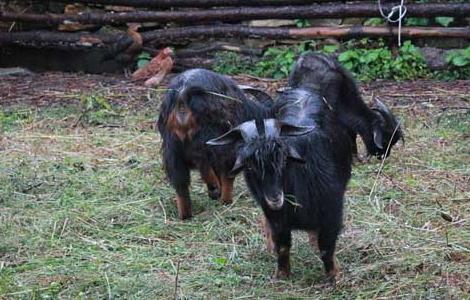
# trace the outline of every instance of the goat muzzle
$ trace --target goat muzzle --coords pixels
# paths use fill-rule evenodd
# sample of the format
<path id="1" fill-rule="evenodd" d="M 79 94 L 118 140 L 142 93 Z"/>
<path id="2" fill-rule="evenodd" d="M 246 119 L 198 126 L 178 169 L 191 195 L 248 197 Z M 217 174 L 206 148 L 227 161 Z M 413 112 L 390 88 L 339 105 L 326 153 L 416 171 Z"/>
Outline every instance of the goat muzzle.
<path id="1" fill-rule="evenodd" d="M 282 191 L 281 193 L 273 197 L 269 196 L 265 196 L 265 200 L 268 206 L 271 210 L 279 210 L 283 207 L 284 201 L 284 195 Z"/>

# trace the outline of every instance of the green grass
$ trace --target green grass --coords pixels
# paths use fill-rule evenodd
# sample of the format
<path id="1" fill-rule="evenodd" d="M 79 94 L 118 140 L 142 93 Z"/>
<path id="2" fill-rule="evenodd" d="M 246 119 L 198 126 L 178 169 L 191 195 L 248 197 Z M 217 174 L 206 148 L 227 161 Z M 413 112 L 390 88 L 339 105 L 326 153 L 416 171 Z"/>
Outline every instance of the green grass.
<path id="1" fill-rule="evenodd" d="M 3 131 L 0 142 L 0 299 L 98 299 L 111 298 L 134 299 L 194 299 L 260 298 L 267 299 L 378 299 L 394 298 L 413 299 L 464 299 L 470 291 L 470 233 L 468 225 L 469 211 L 470 148 L 468 142 L 470 119 L 468 114 L 446 112 L 438 118 L 424 114 L 410 116 L 405 109 L 397 112 L 405 119 L 406 147 L 396 147 L 378 177 L 380 163 L 373 158 L 369 163 L 355 165 L 346 200 L 345 227 L 338 244 L 338 258 L 342 267 L 342 276 L 335 288 L 326 285 L 318 255 L 309 248 L 305 233 L 295 233 L 292 253 L 293 277 L 285 281 L 272 280 L 276 259 L 266 251 L 258 220 L 261 214 L 244 187 L 242 178 L 237 178 L 234 204 L 226 207 L 208 198 L 200 179 L 194 173 L 192 191 L 195 216 L 191 221 L 179 221 L 173 199 L 174 192 L 165 179 L 159 154 L 160 138 L 151 127 L 158 105 L 158 100 L 145 108 L 113 107 L 118 116 L 98 110 L 90 113 L 82 125 L 74 126 L 82 111 L 79 105 L 44 107 L 4 107 L 0 120 Z M 174 282 L 178 273 L 177 291 Z"/>

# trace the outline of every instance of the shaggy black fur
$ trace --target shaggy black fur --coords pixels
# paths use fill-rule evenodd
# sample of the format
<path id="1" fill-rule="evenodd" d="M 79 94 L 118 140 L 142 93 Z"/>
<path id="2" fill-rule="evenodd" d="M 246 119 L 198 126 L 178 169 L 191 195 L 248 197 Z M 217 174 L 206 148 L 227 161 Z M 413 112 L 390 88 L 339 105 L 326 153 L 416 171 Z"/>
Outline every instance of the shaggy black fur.
<path id="1" fill-rule="evenodd" d="M 292 230 L 304 230 L 316 233 L 323 263 L 328 276 L 333 280 L 338 270 L 334 256 L 336 240 L 342 225 L 343 197 L 351 172 L 351 143 L 346 131 L 338 122 L 335 115 L 328 107 L 317 92 L 311 89 L 291 89 L 282 93 L 277 100 L 273 109 L 280 132 L 277 136 L 268 137 L 263 133 L 262 124 L 258 123 L 259 137 L 241 142 L 237 154 L 243 163 L 245 179 L 250 191 L 263 210 L 271 233 L 278 259 L 278 264 L 276 273 L 278 277 L 288 276 L 290 272 L 289 254 Z M 232 134 L 233 140 L 226 139 L 231 134 L 225 134 L 225 143 L 233 143 L 241 140 L 240 135 Z"/>
<path id="2" fill-rule="evenodd" d="M 289 77 L 289 86 L 293 88 L 304 87 L 315 89 L 319 91 L 326 99 L 337 115 L 339 120 L 347 127 L 350 136 L 353 142 L 353 153 L 357 155 L 356 137 L 358 133 L 361 136 L 367 148 L 369 154 L 380 157 L 389 155 L 393 146 L 397 143 L 399 139 L 403 139 L 403 134 L 398 122 L 394 116 L 388 108 L 376 100 L 374 108 L 369 108 L 364 102 L 361 97 L 354 80 L 349 72 L 347 71 L 333 58 L 320 54 L 307 53 L 301 56 L 295 64 Z M 390 150 L 386 151 L 390 143 Z"/>
<path id="3" fill-rule="evenodd" d="M 234 178 L 229 178 L 228 174 L 235 161 L 235 153 L 233 147 L 228 146 L 213 148 L 206 145 L 206 141 L 220 135 L 231 128 L 247 120 L 265 117 L 269 111 L 268 107 L 250 99 L 237 87 L 236 83 L 229 78 L 204 69 L 191 69 L 172 79 L 162 104 L 157 126 L 162 138 L 162 151 L 165 170 L 169 179 L 177 194 L 177 202 L 180 218 L 189 218 L 192 214 L 189 194 L 190 174 L 190 169 L 198 169 L 208 185 L 210 197 L 215 198 L 221 195 L 223 202 L 227 203 L 231 202 L 231 184 Z M 210 177 L 212 173 L 216 175 L 216 179 Z"/>

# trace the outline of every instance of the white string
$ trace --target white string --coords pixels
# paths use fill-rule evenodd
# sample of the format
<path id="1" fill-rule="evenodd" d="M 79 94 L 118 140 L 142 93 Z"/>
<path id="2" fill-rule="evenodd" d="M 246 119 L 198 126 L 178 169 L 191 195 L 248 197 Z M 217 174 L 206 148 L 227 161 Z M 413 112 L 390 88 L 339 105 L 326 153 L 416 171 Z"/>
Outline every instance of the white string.
<path id="1" fill-rule="evenodd" d="M 394 6 L 392 8 L 388 15 L 385 15 L 382 8 L 381 4 L 381 0 L 378 0 L 378 4 L 380 13 L 384 19 L 388 21 L 390 23 L 397 23 L 398 21 L 398 45 L 401 46 L 401 29 L 402 19 L 405 17 L 407 10 L 406 6 L 404 4 L 404 0 L 401 0 L 401 1 L 400 5 Z M 398 16 L 394 18 L 393 19 L 394 14 L 398 11 Z"/>

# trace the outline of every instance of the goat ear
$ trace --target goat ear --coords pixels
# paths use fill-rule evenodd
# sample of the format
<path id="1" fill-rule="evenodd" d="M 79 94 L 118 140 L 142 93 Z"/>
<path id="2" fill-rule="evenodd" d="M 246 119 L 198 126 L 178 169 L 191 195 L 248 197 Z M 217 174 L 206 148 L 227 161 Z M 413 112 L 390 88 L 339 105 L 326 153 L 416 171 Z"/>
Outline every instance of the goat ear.
<path id="1" fill-rule="evenodd" d="M 393 117 L 393 115 L 389 108 L 381 101 L 377 98 L 374 99 L 374 100 L 376 108 L 381 111 L 392 117 Z"/>
<path id="2" fill-rule="evenodd" d="M 280 132 L 280 136 L 296 136 L 303 135 L 309 133 L 315 129 L 315 126 L 301 126 L 293 125 L 288 123 L 284 123 L 280 122 L 280 128 L 281 128 Z"/>
<path id="3" fill-rule="evenodd" d="M 216 138 L 211 139 L 206 142 L 207 145 L 215 146 L 232 144 L 236 142 L 238 140 L 242 138 L 239 128 L 236 127 L 222 135 Z"/>
<path id="4" fill-rule="evenodd" d="M 235 163 L 229 174 L 229 175 L 234 176 L 235 176 L 243 169 L 244 165 L 243 158 L 239 155 L 238 155 Z"/>
<path id="5" fill-rule="evenodd" d="M 299 163 L 304 163 L 306 162 L 304 158 L 302 158 L 295 148 L 291 146 L 288 146 L 288 159 L 292 160 Z"/>
<path id="6" fill-rule="evenodd" d="M 260 89 L 251 86 L 243 85 L 238 85 L 239 88 L 243 91 L 251 95 L 259 101 L 263 103 L 269 102 L 268 103 L 273 101 L 272 97 L 264 91 Z"/>
<path id="7" fill-rule="evenodd" d="M 383 150 L 383 134 L 381 129 L 377 127 L 376 126 L 373 130 L 373 135 L 374 143 L 379 149 Z"/>

